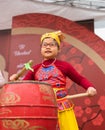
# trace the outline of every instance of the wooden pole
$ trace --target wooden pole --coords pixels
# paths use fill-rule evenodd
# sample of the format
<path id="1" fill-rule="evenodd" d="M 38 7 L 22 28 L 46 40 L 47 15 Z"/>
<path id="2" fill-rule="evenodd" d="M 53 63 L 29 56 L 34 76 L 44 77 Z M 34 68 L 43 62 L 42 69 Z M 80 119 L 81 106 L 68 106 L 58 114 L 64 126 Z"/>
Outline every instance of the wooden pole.
<path id="1" fill-rule="evenodd" d="M 65 98 L 70 99 L 77 98 L 89 96 L 89 94 L 87 93 L 79 93 L 81 94 L 69 95 Z"/>
<path id="2" fill-rule="evenodd" d="M 24 66 L 18 73 L 14 74 L 15 75 L 13 80 L 12 81 L 18 80 L 20 76 L 21 77 L 27 70 L 30 70 L 33 62 L 31 59 L 28 63 L 25 63 L 28 64 L 28 68 L 26 68 L 25 64 Z M 12 77 L 11 75 L 10 79 L 11 81 L 11 77 Z"/>

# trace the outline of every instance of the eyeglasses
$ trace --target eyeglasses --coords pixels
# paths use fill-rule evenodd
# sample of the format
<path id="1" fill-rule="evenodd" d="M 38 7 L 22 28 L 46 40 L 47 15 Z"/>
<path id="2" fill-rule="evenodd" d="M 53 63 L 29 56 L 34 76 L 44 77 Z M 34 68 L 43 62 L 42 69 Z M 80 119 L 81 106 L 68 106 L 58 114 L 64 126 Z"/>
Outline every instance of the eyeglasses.
<path id="1" fill-rule="evenodd" d="M 54 42 L 50 43 L 43 42 L 42 45 L 42 47 L 46 48 L 47 46 L 52 47 L 56 47 L 57 45 L 58 44 Z"/>

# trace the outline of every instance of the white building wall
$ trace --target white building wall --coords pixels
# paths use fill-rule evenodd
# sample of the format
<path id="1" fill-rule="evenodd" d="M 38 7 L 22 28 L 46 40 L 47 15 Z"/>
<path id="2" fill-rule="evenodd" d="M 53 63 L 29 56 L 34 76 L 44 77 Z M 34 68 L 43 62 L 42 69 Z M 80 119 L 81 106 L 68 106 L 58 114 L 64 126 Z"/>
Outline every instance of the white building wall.
<path id="1" fill-rule="evenodd" d="M 95 31 L 96 36 L 97 35 L 105 41 L 105 20 L 97 20 L 99 21 L 95 21 L 94 25 Z"/>

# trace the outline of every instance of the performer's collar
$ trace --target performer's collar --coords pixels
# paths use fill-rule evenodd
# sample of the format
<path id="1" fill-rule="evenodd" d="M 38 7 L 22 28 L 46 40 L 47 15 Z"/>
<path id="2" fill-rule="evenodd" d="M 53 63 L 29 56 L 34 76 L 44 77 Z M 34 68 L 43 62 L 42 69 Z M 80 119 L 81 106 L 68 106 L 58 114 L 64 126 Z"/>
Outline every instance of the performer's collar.
<path id="1" fill-rule="evenodd" d="M 48 67 L 55 63 L 56 62 L 56 58 L 54 59 L 50 59 L 42 61 L 42 66 L 44 67 Z"/>

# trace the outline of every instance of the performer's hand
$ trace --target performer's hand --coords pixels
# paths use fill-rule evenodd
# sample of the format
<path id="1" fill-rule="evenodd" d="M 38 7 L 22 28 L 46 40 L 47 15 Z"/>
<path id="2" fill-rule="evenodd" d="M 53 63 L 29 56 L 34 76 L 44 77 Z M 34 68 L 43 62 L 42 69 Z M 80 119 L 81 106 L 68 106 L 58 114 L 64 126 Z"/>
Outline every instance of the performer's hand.
<path id="1" fill-rule="evenodd" d="M 93 96 L 97 94 L 97 90 L 93 87 L 89 87 L 87 90 L 87 93 L 90 95 L 88 96 Z"/>
<path id="2" fill-rule="evenodd" d="M 17 74 L 12 74 L 14 75 L 11 75 L 9 79 L 11 80 L 9 81 L 15 81 L 17 76 Z"/>

